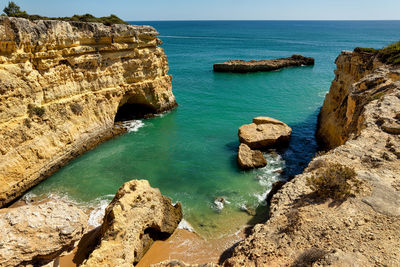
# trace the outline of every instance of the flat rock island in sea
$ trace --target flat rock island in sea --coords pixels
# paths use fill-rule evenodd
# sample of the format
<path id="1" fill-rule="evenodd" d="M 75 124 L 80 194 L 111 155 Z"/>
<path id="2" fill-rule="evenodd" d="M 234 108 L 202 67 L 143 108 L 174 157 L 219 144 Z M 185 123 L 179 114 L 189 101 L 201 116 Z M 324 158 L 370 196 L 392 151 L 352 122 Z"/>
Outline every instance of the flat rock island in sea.
<path id="1" fill-rule="evenodd" d="M 252 149 L 257 149 L 266 148 L 272 146 L 282 145 L 288 142 L 292 131 L 290 127 L 284 123 L 278 120 L 272 118 L 266 117 L 257 117 L 253 119 L 253 123 L 241 126 L 238 131 L 239 141 L 247 145 Z"/>
<path id="2" fill-rule="evenodd" d="M 238 134 L 240 143 L 237 160 L 238 164 L 241 169 L 246 169 L 259 168 L 267 165 L 267 161 L 261 151 L 254 149 L 264 149 L 273 146 L 285 145 L 289 141 L 291 133 L 291 128 L 281 121 L 268 117 L 253 117 L 253 123 L 241 126 L 239 129 Z"/>
<path id="3" fill-rule="evenodd" d="M 305 57 L 301 55 L 292 55 L 291 57 L 268 60 L 253 60 L 249 61 L 239 60 L 233 60 L 221 63 L 217 63 L 213 65 L 213 70 L 216 72 L 227 72 L 244 73 L 251 72 L 272 71 L 281 69 L 287 67 L 306 66 L 310 65 L 314 65 L 315 60 L 311 57 Z"/>

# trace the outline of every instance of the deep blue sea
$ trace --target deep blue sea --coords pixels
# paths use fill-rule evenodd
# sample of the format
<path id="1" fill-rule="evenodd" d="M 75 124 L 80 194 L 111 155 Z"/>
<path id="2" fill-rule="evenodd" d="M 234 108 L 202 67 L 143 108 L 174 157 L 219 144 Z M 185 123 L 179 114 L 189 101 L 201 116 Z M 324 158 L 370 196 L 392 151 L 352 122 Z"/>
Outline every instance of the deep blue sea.
<path id="1" fill-rule="evenodd" d="M 273 181 L 287 179 L 302 171 L 316 151 L 315 131 L 318 113 L 334 75 L 334 61 L 342 50 L 353 50 L 356 46 L 380 48 L 400 39 L 400 21 L 194 21 L 142 22 L 138 21 L 131 24 L 153 25 L 158 31 L 169 61 L 170 73 L 173 77 L 173 90 L 179 104 L 176 110 L 156 118 L 132 123 L 137 131 L 133 131 L 103 144 L 73 161 L 31 191 L 29 195 L 61 195 L 84 205 L 98 207 L 111 200 L 117 189 L 125 182 L 132 179 L 148 179 L 153 187 L 159 187 L 162 193 L 183 204 L 185 220 L 202 236 L 212 238 L 237 231 L 253 218 L 241 210 L 245 207 L 252 210 L 262 203 Z M 237 168 L 236 159 L 238 144 L 237 130 L 240 126 L 251 122 L 254 116 L 269 116 L 283 121 L 293 128 L 293 134 L 289 147 L 276 153 L 266 153 L 270 165 L 259 170 L 243 171 Z M 292 68 L 271 72 L 242 74 L 214 73 L 212 67 L 214 63 L 234 59 L 270 59 L 291 56 L 293 53 L 316 58 L 316 66 Z M 215 197 L 224 197 L 227 201 L 223 208 L 214 203 Z M 284 174 L 279 174 L 279 169 L 284 169 Z"/>

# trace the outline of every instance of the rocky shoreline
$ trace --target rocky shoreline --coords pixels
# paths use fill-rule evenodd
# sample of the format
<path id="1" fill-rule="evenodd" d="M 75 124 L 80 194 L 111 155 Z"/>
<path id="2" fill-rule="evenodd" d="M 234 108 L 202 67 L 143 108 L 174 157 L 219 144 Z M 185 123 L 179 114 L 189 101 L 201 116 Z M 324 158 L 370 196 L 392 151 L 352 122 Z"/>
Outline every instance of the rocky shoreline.
<path id="1" fill-rule="evenodd" d="M 276 59 L 268 60 L 255 60 L 249 61 L 237 60 L 233 60 L 221 63 L 217 63 L 213 65 L 214 72 L 226 72 L 243 73 L 254 72 L 273 71 L 288 67 L 307 66 L 314 65 L 315 60 L 310 57 L 306 57 L 299 55 L 292 55 L 291 57 L 285 58 Z"/>
<path id="2" fill-rule="evenodd" d="M 373 55 L 363 52 L 343 52 L 336 61 L 337 66 L 336 75 L 321 111 L 318 132 L 331 147 L 336 147 L 325 154 L 315 157 L 310 163 L 305 171 L 283 186 L 271 199 L 270 218 L 267 223 L 255 226 L 252 235 L 240 243 L 234 250 L 233 256 L 225 262 L 223 266 L 264 266 L 313 265 L 324 266 L 328 265 L 341 266 L 398 266 L 400 257 L 400 240 L 397 234 L 400 230 L 399 218 L 400 190 L 400 140 L 398 134 L 388 131 L 382 126 L 386 123 L 399 128 L 398 114 L 400 114 L 400 72 L 398 66 L 384 65 Z M 354 170 L 362 184 L 355 196 L 338 201 L 331 199 L 316 198 L 308 185 L 309 177 L 317 176 L 333 164 L 341 164 Z"/>
<path id="3" fill-rule="evenodd" d="M 400 137 L 400 69 L 398 65 L 385 64 L 373 53 L 362 50 L 342 52 L 336 61 L 336 75 L 320 113 L 317 134 L 321 142 L 330 150 L 315 157 L 304 172 L 285 184 L 278 184 L 269 196 L 269 220 L 254 227 L 249 236 L 226 251 L 230 253 L 221 264 L 225 266 L 400 266 Z M 117 25 L 111 27 L 93 23 L 74 23 L 54 21 L 30 21 L 12 18 L 0 18 L 0 29 L 3 33 L 0 60 L 1 98 L 0 135 L 0 206 L 6 205 L 67 161 L 115 134 L 114 118 L 122 105 L 143 105 L 157 113 L 176 107 L 176 102 L 172 93 L 167 61 L 154 28 Z M 48 264 L 73 249 L 80 240 L 77 250 L 80 260 L 75 262 L 83 266 L 131 266 L 137 264 L 153 243 L 158 240 L 164 240 L 173 234 L 182 218 L 182 210 L 179 203 L 175 205 L 145 180 L 134 180 L 123 185 L 107 208 L 102 226 L 90 232 L 87 223 L 87 215 L 73 205 L 53 201 L 0 210 L 0 266 L 39 265 Z M 336 199 L 330 195 L 324 196 L 310 184 L 330 172 L 337 175 L 338 166 L 342 166 L 356 177 L 344 197 Z M 291 131 L 288 126 L 269 118 L 255 118 L 252 125 L 245 127 L 257 137 L 264 129 L 259 125 L 267 119 L 270 127 L 284 127 L 283 141 L 287 141 Z M 266 145 L 263 139 L 253 143 L 241 130 L 239 134 L 246 153 L 253 159 L 255 149 Z M 256 62 L 245 64 L 239 72 L 290 65 L 285 61 L 260 65 Z M 197 266 L 175 261 L 168 261 L 155 266 Z M 218 266 L 215 262 L 200 266 Z"/>
<path id="4" fill-rule="evenodd" d="M 3 207 L 20 196 L 27 190 L 40 182 L 74 158 L 118 133 L 114 126 L 117 115 L 127 104 L 139 112 L 143 110 L 159 113 L 175 108 L 177 104 L 171 88 L 171 77 L 168 73 L 168 62 L 155 29 L 149 26 L 117 25 L 107 26 L 100 23 L 89 23 L 39 20 L 31 21 L 22 18 L 0 17 L 0 24 L 0 112 L 0 207 Z"/>

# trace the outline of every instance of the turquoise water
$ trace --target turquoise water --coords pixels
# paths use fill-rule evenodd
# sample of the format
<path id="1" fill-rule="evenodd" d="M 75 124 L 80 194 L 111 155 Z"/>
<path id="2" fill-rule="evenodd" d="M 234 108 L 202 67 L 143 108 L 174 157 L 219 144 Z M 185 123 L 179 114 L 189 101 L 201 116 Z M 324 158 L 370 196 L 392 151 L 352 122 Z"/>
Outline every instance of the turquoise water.
<path id="1" fill-rule="evenodd" d="M 162 193 L 183 204 L 185 219 L 204 237 L 215 237 L 235 231 L 251 220 L 250 216 L 240 210 L 244 205 L 250 208 L 256 208 L 264 198 L 273 181 L 290 177 L 302 171 L 317 149 L 314 135 L 318 111 L 333 78 L 334 61 L 341 50 L 350 50 L 357 46 L 378 48 L 400 39 L 400 22 L 388 22 L 248 21 L 191 21 L 187 22 L 135 22 L 135 24 L 148 24 L 153 26 L 161 33 L 160 37 L 169 60 L 170 72 L 173 76 L 173 90 L 179 104 L 178 109 L 159 117 L 143 121 L 144 125 L 135 132 L 131 132 L 103 144 L 73 161 L 30 192 L 39 195 L 51 194 L 65 195 L 76 202 L 94 206 L 99 205 L 101 199 L 110 200 L 120 186 L 131 179 L 148 179 L 153 187 L 159 187 Z M 269 166 L 259 170 L 243 172 L 237 168 L 236 159 L 238 143 L 237 133 L 239 126 L 251 122 L 252 118 L 261 115 L 270 116 L 285 122 L 293 128 L 293 134 L 289 147 L 275 154 L 268 154 Z M 235 74 L 211 72 L 213 63 L 234 59 L 267 59 L 290 56 L 295 53 L 314 57 L 317 64 L 313 67 L 290 68 L 270 73 Z M 222 210 L 215 208 L 214 199 L 222 195 L 228 202 Z M 285 167 L 285 173 L 280 175 L 274 171 Z"/>

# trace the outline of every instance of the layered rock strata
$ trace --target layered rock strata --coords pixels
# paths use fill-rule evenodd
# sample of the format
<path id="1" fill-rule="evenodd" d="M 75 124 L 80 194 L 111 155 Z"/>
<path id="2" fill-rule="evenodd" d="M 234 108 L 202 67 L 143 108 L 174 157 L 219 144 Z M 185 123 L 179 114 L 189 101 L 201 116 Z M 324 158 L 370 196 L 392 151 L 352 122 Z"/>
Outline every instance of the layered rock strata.
<path id="1" fill-rule="evenodd" d="M 89 257 L 81 266 L 131 266 L 137 263 L 155 240 L 163 240 L 170 236 L 177 227 L 182 218 L 182 211 L 180 203 L 173 205 L 170 199 L 161 195 L 159 190 L 150 187 L 149 183 L 145 180 L 134 180 L 124 184 L 118 191 L 113 200 L 106 209 L 104 220 L 100 232 L 100 239 L 97 248 L 91 253 Z"/>
<path id="2" fill-rule="evenodd" d="M 315 157 L 304 172 L 283 186 L 271 199 L 270 218 L 266 223 L 255 226 L 251 235 L 235 247 L 232 257 L 224 262 L 224 266 L 322 266 L 330 265 L 337 266 L 400 266 L 400 239 L 398 234 L 400 230 L 400 137 L 397 131 L 400 125 L 400 68 L 395 66 L 384 65 L 371 54 L 356 52 L 343 52 L 336 61 L 337 66 L 336 75 L 321 111 L 318 133 L 329 147 L 336 147 L 325 154 Z M 362 184 L 355 196 L 339 201 L 317 198 L 307 184 L 308 177 L 315 176 L 325 169 L 338 163 L 354 169 Z"/>
<path id="3" fill-rule="evenodd" d="M 0 22 L 0 207 L 8 203 L 45 178 L 55 170 L 73 158 L 114 134 L 113 130 L 114 120 L 119 108 L 126 104 L 131 105 L 136 109 L 144 108 L 155 113 L 169 110 L 177 105 L 171 90 L 171 77 L 168 73 L 168 63 L 163 49 L 157 46 L 161 43 L 154 28 L 147 26 L 117 25 L 107 26 L 97 23 L 88 23 L 53 21 L 29 21 L 25 19 L 1 17 Z"/>
<path id="4" fill-rule="evenodd" d="M 244 73 L 251 72 L 272 71 L 282 69 L 282 68 L 299 66 L 314 65 L 314 59 L 310 57 L 306 57 L 299 55 L 292 55 L 292 57 L 269 60 L 255 60 L 249 61 L 237 60 L 233 60 L 221 63 L 217 63 L 213 65 L 213 70 L 216 72 L 229 72 Z"/>
<path id="5" fill-rule="evenodd" d="M 83 211 L 73 205 L 58 201 L 54 200 L 36 205 L 29 205 L 0 210 L 0 266 L 41 266 L 50 262 L 64 252 L 70 251 L 83 235 L 87 228 L 88 217 Z"/>

